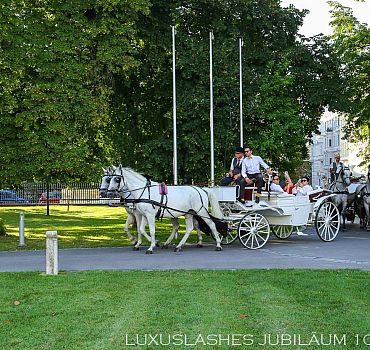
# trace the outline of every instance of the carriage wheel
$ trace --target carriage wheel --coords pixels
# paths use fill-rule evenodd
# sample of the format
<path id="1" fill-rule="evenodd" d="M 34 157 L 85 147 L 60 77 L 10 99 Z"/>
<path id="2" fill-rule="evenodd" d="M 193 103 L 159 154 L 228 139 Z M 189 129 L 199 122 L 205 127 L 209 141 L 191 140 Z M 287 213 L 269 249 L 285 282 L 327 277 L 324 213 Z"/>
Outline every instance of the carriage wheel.
<path id="1" fill-rule="evenodd" d="M 334 240 L 338 233 L 340 228 L 340 215 L 339 211 L 337 207 L 334 203 L 328 201 L 324 201 L 319 207 L 316 213 L 315 220 L 315 228 L 318 235 L 321 240 L 328 242 Z"/>
<path id="2" fill-rule="evenodd" d="M 228 245 L 232 243 L 237 239 L 238 235 L 238 225 L 239 221 L 230 221 L 228 224 L 228 232 L 226 237 L 221 236 L 221 244 L 224 245 Z"/>
<path id="3" fill-rule="evenodd" d="M 269 237 L 270 231 L 270 227 L 268 222 L 266 218 L 262 215 L 258 213 L 247 213 L 241 220 L 239 224 L 238 231 L 239 240 L 246 248 L 251 249 L 258 249 L 265 245 Z"/>
<path id="4" fill-rule="evenodd" d="M 288 226 L 285 225 L 281 226 L 272 226 L 271 229 L 274 235 L 278 238 L 284 240 L 282 239 L 286 239 L 290 237 L 293 231 L 294 226 Z"/>

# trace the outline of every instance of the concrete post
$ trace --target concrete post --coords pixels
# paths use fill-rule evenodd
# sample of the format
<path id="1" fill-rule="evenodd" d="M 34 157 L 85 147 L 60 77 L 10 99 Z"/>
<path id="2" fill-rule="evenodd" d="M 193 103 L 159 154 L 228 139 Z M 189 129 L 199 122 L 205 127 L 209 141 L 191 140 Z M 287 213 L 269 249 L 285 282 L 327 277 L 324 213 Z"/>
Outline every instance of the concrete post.
<path id="1" fill-rule="evenodd" d="M 21 247 L 22 247 L 26 246 L 25 242 L 24 225 L 24 211 L 20 211 L 19 229 L 19 242 L 18 246 Z"/>
<path id="2" fill-rule="evenodd" d="M 58 273 L 58 248 L 57 231 L 47 231 L 46 234 L 46 274 L 49 275 L 57 275 Z"/>

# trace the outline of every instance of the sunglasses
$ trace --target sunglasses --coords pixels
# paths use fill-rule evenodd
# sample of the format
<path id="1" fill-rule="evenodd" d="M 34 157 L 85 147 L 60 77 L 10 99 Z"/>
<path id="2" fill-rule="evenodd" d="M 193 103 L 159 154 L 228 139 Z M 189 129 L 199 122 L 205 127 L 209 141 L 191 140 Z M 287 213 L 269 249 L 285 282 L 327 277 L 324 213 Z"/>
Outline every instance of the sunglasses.
<path id="1" fill-rule="evenodd" d="M 273 178 L 273 180 L 279 180 L 279 178 Z"/>
<path id="2" fill-rule="evenodd" d="M 307 182 L 309 180 L 303 179 L 302 178 L 301 182 Z"/>

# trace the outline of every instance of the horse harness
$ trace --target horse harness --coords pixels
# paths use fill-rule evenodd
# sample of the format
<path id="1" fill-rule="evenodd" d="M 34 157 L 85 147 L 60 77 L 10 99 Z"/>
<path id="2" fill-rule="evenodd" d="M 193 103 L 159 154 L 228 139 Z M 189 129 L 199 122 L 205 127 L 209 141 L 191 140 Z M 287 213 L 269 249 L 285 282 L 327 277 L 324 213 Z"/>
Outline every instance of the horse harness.
<path id="1" fill-rule="evenodd" d="M 342 164 L 341 169 L 338 173 L 335 174 L 335 178 L 336 176 L 335 182 L 332 183 L 329 189 L 331 189 L 333 194 L 349 194 L 348 189 L 346 189 L 343 191 L 341 191 L 337 190 L 336 182 L 340 183 L 345 184 L 344 181 L 339 181 L 339 175 L 340 175 L 344 172 L 344 168 Z"/>
<path id="2" fill-rule="evenodd" d="M 152 185 L 150 179 L 147 178 L 147 181 L 144 187 L 138 188 L 133 190 L 121 191 L 119 192 L 124 193 L 129 193 L 128 197 L 122 199 L 122 205 L 129 204 L 133 204 L 133 208 L 135 209 L 135 204 L 140 203 L 152 204 L 153 210 L 157 206 L 159 208 L 156 214 L 156 218 L 162 220 L 165 212 L 165 209 L 174 219 L 175 217 L 170 211 L 170 210 L 186 214 L 196 215 L 202 218 L 202 216 L 197 213 L 203 208 L 208 211 L 204 204 L 201 194 L 195 186 L 189 186 L 195 189 L 198 193 L 202 204 L 200 209 L 196 212 L 184 211 L 174 208 L 167 206 L 168 200 L 168 192 L 166 184 L 164 183 L 159 184 L 159 188 L 159 192 L 161 196 L 160 202 L 151 199 L 150 187 L 157 187 L 158 185 Z M 137 191 L 139 190 L 143 190 L 140 195 L 138 199 L 132 199 L 128 198 L 131 194 L 132 191 Z M 121 174 L 113 176 L 121 178 L 117 181 L 117 178 L 115 181 L 119 183 L 121 180 L 124 181 L 124 176 L 121 169 Z M 141 198 L 144 194 L 146 189 L 148 189 L 148 198 Z M 203 192 L 207 193 L 204 189 Z"/>

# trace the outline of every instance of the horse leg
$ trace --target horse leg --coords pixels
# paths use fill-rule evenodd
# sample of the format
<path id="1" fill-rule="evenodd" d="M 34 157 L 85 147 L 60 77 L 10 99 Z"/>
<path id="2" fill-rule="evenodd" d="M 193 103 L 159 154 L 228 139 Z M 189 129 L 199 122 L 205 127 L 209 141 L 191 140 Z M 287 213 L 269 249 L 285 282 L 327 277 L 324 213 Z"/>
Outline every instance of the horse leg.
<path id="1" fill-rule="evenodd" d="M 179 224 L 178 218 L 172 218 L 171 220 L 173 228 L 172 227 L 172 231 L 170 235 L 163 245 L 162 248 L 163 250 L 163 248 L 167 249 L 170 243 L 171 243 L 175 236 L 178 231 L 180 225 Z"/>
<path id="2" fill-rule="evenodd" d="M 218 232 L 217 231 L 216 227 L 214 223 L 210 218 L 206 218 L 204 214 L 203 216 L 203 219 L 210 228 L 216 241 L 216 251 L 222 251 L 221 240 Z"/>
<path id="3" fill-rule="evenodd" d="M 152 254 L 153 252 L 154 247 L 156 246 L 155 233 L 155 215 L 151 216 L 146 216 L 146 220 L 149 226 L 149 228 L 151 239 L 151 243 L 149 248 L 147 249 L 146 254 Z"/>
<path id="4" fill-rule="evenodd" d="M 139 250 L 139 248 L 142 242 L 142 235 L 147 236 L 146 232 L 145 231 L 146 221 L 144 217 L 138 213 L 134 211 L 134 215 L 136 220 L 137 225 L 138 237 L 137 241 L 133 248 L 135 250 Z"/>
<path id="5" fill-rule="evenodd" d="M 195 219 L 193 219 L 193 225 L 195 230 L 196 230 L 198 238 L 197 248 L 202 248 L 203 244 L 202 246 L 203 237 L 199 228 L 199 224 L 197 220 Z"/>
<path id="6" fill-rule="evenodd" d="M 135 217 L 132 213 L 127 212 L 128 214 L 128 215 L 127 219 L 125 223 L 124 230 L 126 233 L 128 238 L 132 243 L 133 247 L 137 242 L 137 240 L 130 232 L 129 227 L 130 225 L 135 223 L 136 222 Z"/>
<path id="7" fill-rule="evenodd" d="M 342 219 L 342 231 L 346 231 L 346 215 L 345 211 L 342 211 L 342 215 L 341 213 Z"/>
<path id="8" fill-rule="evenodd" d="M 193 217 L 189 215 L 185 215 L 186 230 L 185 234 L 181 240 L 175 248 L 175 252 L 177 252 L 181 251 L 189 236 L 193 229 Z"/>
<path id="9" fill-rule="evenodd" d="M 370 231 L 369 220 L 370 219 L 369 214 L 370 209 L 369 211 L 370 204 L 366 202 L 368 201 L 366 199 L 370 197 L 364 197 L 364 203 L 365 213 L 365 217 L 364 221 L 365 219 L 364 225 L 367 231 Z"/>

